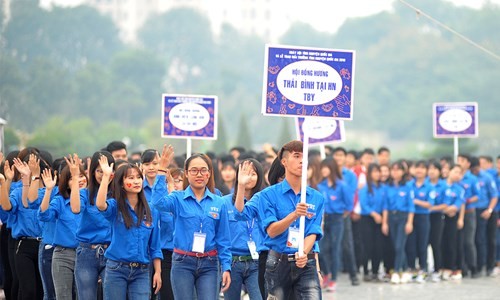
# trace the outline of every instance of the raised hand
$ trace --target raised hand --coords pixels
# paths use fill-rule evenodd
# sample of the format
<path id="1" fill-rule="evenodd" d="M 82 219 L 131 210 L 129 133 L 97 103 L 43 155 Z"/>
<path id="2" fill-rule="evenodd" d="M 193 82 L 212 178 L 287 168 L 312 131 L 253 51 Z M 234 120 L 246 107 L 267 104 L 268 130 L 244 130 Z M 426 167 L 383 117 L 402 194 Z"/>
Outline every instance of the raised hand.
<path id="1" fill-rule="evenodd" d="M 22 176 L 23 174 L 23 177 L 28 177 L 31 175 L 31 171 L 27 163 L 22 161 L 18 158 L 16 156 L 13 161 L 15 167 Z"/>
<path id="2" fill-rule="evenodd" d="M 55 187 L 57 180 L 57 173 L 53 178 L 51 172 L 48 168 L 46 168 L 41 175 L 43 181 L 45 185 L 46 189 L 51 190 Z"/>
<path id="3" fill-rule="evenodd" d="M 11 168 L 9 161 L 7 160 L 6 159 L 4 167 L 4 171 L 5 179 L 8 180 L 12 181 L 14 177 L 15 174 L 14 169 L 16 167 L 12 166 Z"/>
<path id="4" fill-rule="evenodd" d="M 254 169 L 253 168 L 253 163 L 247 160 L 248 161 L 245 161 L 239 165 L 238 180 L 238 184 L 242 186 L 244 186 L 251 181 L 253 174 Z"/>
<path id="5" fill-rule="evenodd" d="M 174 156 L 174 150 L 172 146 L 170 145 L 164 145 L 163 148 L 161 155 L 162 156 L 157 157 L 159 160 L 159 169 L 161 169 L 166 170 L 171 163 L 172 160 Z"/>
<path id="6" fill-rule="evenodd" d="M 79 158 L 77 154 L 73 154 L 73 156 L 69 155 L 67 156 L 69 157 L 64 157 L 65 160 L 70 170 L 71 176 L 75 178 L 78 178 L 80 174 L 81 159 Z"/>
<path id="7" fill-rule="evenodd" d="M 105 155 L 101 155 L 99 159 L 99 164 L 103 173 L 103 175 L 111 176 L 113 172 L 113 168 L 114 164 L 113 162 L 111 165 L 109 165 L 107 157 Z"/>
<path id="8" fill-rule="evenodd" d="M 30 170 L 32 174 L 36 176 L 40 175 L 40 161 L 38 157 L 34 154 L 30 154 L 28 164 Z"/>

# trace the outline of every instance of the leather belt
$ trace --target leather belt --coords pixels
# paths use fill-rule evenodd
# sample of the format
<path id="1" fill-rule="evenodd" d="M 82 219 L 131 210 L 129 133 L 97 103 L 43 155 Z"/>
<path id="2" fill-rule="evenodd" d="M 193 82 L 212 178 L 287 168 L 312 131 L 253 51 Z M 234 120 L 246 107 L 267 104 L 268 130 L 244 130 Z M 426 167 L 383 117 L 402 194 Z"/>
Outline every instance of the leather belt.
<path id="1" fill-rule="evenodd" d="M 217 255 L 218 253 L 216 249 L 206 252 L 202 253 L 185 251 L 175 248 L 173 252 L 178 254 L 201 258 L 206 257 L 212 257 Z"/>
<path id="2" fill-rule="evenodd" d="M 279 253 L 273 250 L 269 250 L 269 255 L 270 255 L 279 259 L 282 261 L 294 262 L 296 259 L 295 254 L 293 254 Z M 314 253 L 310 253 L 306 255 L 308 259 L 315 259 L 316 257 Z"/>

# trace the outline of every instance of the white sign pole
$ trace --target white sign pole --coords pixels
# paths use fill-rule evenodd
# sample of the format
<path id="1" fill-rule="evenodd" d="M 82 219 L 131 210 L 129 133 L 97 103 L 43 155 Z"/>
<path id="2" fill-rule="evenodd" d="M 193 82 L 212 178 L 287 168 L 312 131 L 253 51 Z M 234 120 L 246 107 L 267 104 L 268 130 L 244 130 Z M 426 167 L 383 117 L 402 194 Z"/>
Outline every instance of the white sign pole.
<path id="1" fill-rule="evenodd" d="M 326 157 L 325 145 L 323 144 L 321 144 L 320 147 L 320 156 L 323 161 Z"/>
<path id="2" fill-rule="evenodd" d="M 187 158 L 191 157 L 192 151 L 192 140 L 191 138 L 187 138 L 186 141 L 187 142 L 186 149 L 186 158 Z"/>
<path id="3" fill-rule="evenodd" d="M 303 146 L 302 174 L 301 179 L 301 196 L 300 203 L 306 203 L 307 176 L 308 162 L 309 135 L 309 130 L 307 122 L 308 118 L 305 118 L 304 124 L 307 126 L 303 126 L 304 137 Z M 304 242 L 305 220 L 305 216 L 301 216 L 299 222 L 299 231 L 298 250 L 299 256 L 304 256 Z"/>
<path id="4" fill-rule="evenodd" d="M 459 151 L 459 147 L 458 136 L 454 136 L 454 162 L 457 163 L 458 155 Z"/>

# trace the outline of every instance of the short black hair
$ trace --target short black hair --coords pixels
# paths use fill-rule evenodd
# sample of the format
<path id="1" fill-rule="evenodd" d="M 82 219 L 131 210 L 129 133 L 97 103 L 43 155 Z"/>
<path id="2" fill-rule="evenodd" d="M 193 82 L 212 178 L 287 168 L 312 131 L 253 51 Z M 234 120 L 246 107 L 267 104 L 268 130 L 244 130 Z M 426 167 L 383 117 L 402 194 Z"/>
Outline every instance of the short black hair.
<path id="1" fill-rule="evenodd" d="M 379 148 L 377 152 L 378 155 L 379 153 L 379 155 L 383 152 L 389 152 L 390 154 L 390 151 L 388 147 L 384 146 L 383 146 Z"/>
<path id="2" fill-rule="evenodd" d="M 473 156 L 469 158 L 470 165 L 470 169 L 475 168 L 473 167 L 478 167 L 479 165 L 479 161 L 478 157 Z"/>
<path id="3" fill-rule="evenodd" d="M 107 151 L 110 153 L 111 153 L 118 150 L 125 149 L 126 151 L 126 146 L 123 142 L 119 141 L 112 141 L 107 145 L 106 150 Z"/>
<path id="4" fill-rule="evenodd" d="M 357 151 L 353 150 L 350 150 L 346 153 L 349 154 L 353 155 L 356 160 L 359 159 L 359 153 Z"/>
<path id="5" fill-rule="evenodd" d="M 459 153 L 458 156 L 459 157 L 466 159 L 469 163 L 472 163 L 471 159 L 472 157 L 468 154 L 463 153 Z M 472 168 L 472 165 L 471 166 Z"/>
<path id="6" fill-rule="evenodd" d="M 333 153 L 339 152 L 340 151 L 344 153 L 346 156 L 347 152 L 346 149 L 343 147 L 339 146 L 339 147 L 334 148 Z"/>
<path id="7" fill-rule="evenodd" d="M 492 156 L 486 155 L 483 155 L 479 156 L 479 159 L 483 159 L 490 163 L 494 162 L 493 161 L 493 160 Z"/>
<path id="8" fill-rule="evenodd" d="M 371 155 L 375 155 L 375 153 L 373 149 L 371 148 L 366 148 L 361 152 L 361 156 L 365 155 L 366 154 Z"/>

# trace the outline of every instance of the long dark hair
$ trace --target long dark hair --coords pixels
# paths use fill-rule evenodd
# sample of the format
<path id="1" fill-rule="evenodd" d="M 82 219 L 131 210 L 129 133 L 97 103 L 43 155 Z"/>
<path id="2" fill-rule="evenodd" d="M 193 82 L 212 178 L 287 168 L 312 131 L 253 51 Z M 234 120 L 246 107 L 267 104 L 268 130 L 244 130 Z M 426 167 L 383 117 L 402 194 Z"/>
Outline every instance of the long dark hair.
<path id="1" fill-rule="evenodd" d="M 272 163 L 269 170 L 268 175 L 268 180 L 270 185 L 273 185 L 280 182 L 280 180 L 284 178 L 285 174 L 285 169 L 281 162 L 281 159 L 277 156 Z"/>
<path id="2" fill-rule="evenodd" d="M 109 164 L 115 163 L 113 156 L 107 151 L 97 151 L 92 156 L 89 170 L 88 175 L 89 173 L 88 188 L 88 197 L 90 205 L 95 205 L 95 200 L 100 185 L 97 181 L 95 175 L 96 170 L 99 166 L 99 160 L 102 155 L 106 156 Z M 111 181 L 108 186 L 112 186 Z"/>
<path id="3" fill-rule="evenodd" d="M 254 171 L 256 172 L 257 176 L 257 181 L 255 185 L 252 189 L 250 193 L 250 198 L 256 193 L 260 191 L 263 187 L 263 185 L 264 179 L 263 181 L 264 174 L 262 165 L 255 159 L 251 158 L 247 158 L 242 161 L 237 165 L 240 165 L 244 163 L 242 162 L 249 161 L 252 163 Z M 238 193 L 238 180 L 239 168 L 236 168 L 236 178 L 235 182 L 234 191 L 232 198 L 233 203 L 235 202 L 237 191 Z"/>
<path id="4" fill-rule="evenodd" d="M 368 166 L 366 176 L 367 186 L 369 194 L 373 195 L 373 187 L 374 185 L 378 187 L 380 184 L 380 180 L 377 182 L 376 183 L 372 177 L 372 174 L 373 170 L 377 170 L 380 172 L 381 172 L 380 167 L 379 165 L 375 163 L 372 163 Z"/>
<path id="5" fill-rule="evenodd" d="M 321 168 L 326 167 L 330 170 L 330 174 L 329 174 L 328 178 L 332 183 L 331 187 L 336 188 L 336 186 L 337 180 L 341 180 L 342 176 L 340 172 L 337 164 L 335 160 L 336 159 L 332 159 L 328 158 L 330 159 L 326 159 L 321 162 Z"/>
<path id="6" fill-rule="evenodd" d="M 194 154 L 186 160 L 184 167 L 185 172 L 186 176 L 184 176 L 183 183 L 183 188 L 186 189 L 189 185 L 188 178 L 187 173 L 188 175 L 188 171 L 191 161 L 196 158 L 200 158 L 205 161 L 208 167 L 210 174 L 210 176 L 206 186 L 209 190 L 210 192 L 215 193 L 214 171 L 211 159 L 205 154 L 199 153 L 195 153 L 197 154 Z"/>
<path id="7" fill-rule="evenodd" d="M 126 201 L 127 199 L 127 193 L 124 188 L 123 185 L 124 178 L 129 174 L 131 170 L 136 170 L 141 178 L 143 178 L 143 175 L 140 169 L 137 165 L 128 163 L 128 164 L 122 166 L 116 170 L 115 176 L 113 182 L 113 198 L 117 201 L 118 207 L 118 212 L 122 215 L 126 228 L 128 229 L 134 225 L 132 217 L 130 213 L 128 205 Z M 138 195 L 138 202 L 134 210 L 137 216 L 137 221 L 136 226 L 140 226 L 141 223 L 145 218 L 146 222 L 152 222 L 152 218 L 151 211 L 145 196 L 143 189 L 141 187 L 141 191 Z"/>
<path id="8" fill-rule="evenodd" d="M 69 181 L 71 178 L 71 173 L 68 165 L 67 165 L 62 169 L 58 182 L 59 192 L 63 198 L 67 199 L 70 198 L 70 194 L 71 190 L 70 188 Z M 84 175 L 88 182 L 87 176 L 86 178 L 85 172 L 82 166 L 81 165 L 79 166 L 80 174 Z M 78 180 L 78 178 L 73 178 L 73 180 Z"/>

